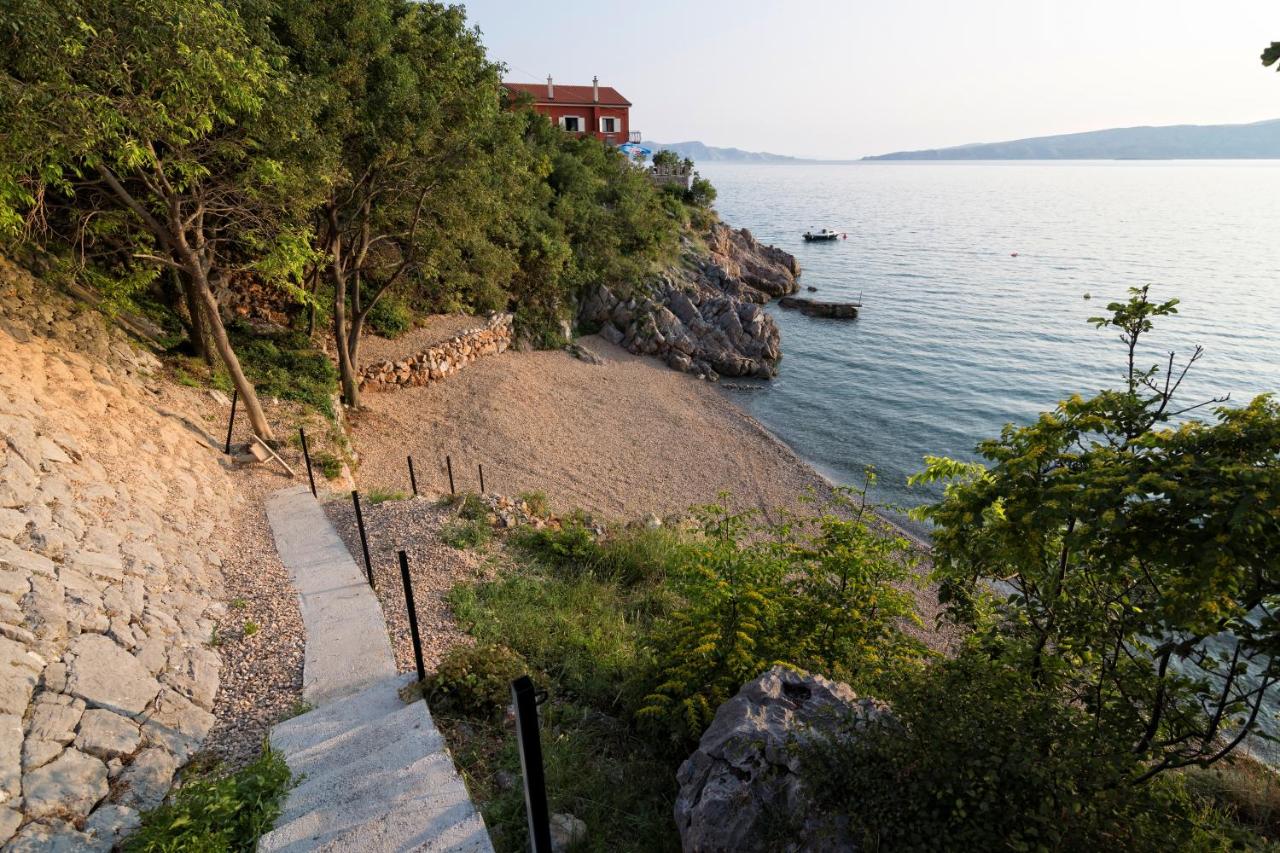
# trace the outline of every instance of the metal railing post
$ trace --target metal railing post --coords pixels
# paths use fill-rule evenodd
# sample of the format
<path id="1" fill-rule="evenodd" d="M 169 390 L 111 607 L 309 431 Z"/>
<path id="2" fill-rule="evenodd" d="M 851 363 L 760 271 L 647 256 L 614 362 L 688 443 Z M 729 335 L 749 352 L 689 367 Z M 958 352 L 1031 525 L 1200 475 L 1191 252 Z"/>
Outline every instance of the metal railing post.
<path id="1" fill-rule="evenodd" d="M 371 589 L 376 590 L 374 575 L 371 564 L 366 532 L 358 491 L 353 490 L 351 494 L 362 548 L 367 577 Z"/>
<path id="2" fill-rule="evenodd" d="M 412 456 L 407 456 L 408 468 L 411 484 L 412 493 L 414 497 L 418 497 L 418 490 Z"/>
<path id="3" fill-rule="evenodd" d="M 516 724 L 520 758 L 524 783 L 524 790 L 531 850 L 535 853 L 551 853 L 550 821 L 537 711 L 538 698 L 530 677 L 525 675 L 514 680 L 511 685 L 513 699 L 516 709 Z"/>
<path id="4" fill-rule="evenodd" d="M 231 411 L 227 429 L 227 433 L 225 445 L 225 453 L 230 455 L 231 449 L 231 444 L 232 434 L 238 399 L 238 388 L 233 388 L 233 395 L 231 403 Z"/>
<path id="5" fill-rule="evenodd" d="M 450 495 L 456 495 L 454 480 L 451 462 L 451 458 L 447 455 L 446 458 L 446 462 L 450 487 Z"/>
<path id="6" fill-rule="evenodd" d="M 478 464 L 479 476 L 480 492 L 483 496 L 486 492 L 484 480 L 484 472 L 482 464 Z"/>
<path id="7" fill-rule="evenodd" d="M 309 454 L 308 446 L 304 428 L 299 428 L 302 448 L 310 485 L 310 489 L 314 497 L 318 497 L 313 475 L 311 460 Z"/>
<path id="8" fill-rule="evenodd" d="M 420 636 L 406 552 L 401 549 L 398 554 L 407 610 L 418 681 L 421 682 L 425 681 L 425 669 Z"/>

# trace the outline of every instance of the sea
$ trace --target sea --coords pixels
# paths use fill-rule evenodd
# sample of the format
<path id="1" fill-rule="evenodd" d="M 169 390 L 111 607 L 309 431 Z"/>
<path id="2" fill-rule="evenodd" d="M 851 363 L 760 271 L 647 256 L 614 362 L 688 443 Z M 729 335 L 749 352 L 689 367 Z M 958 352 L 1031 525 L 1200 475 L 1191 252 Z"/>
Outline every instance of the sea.
<path id="1" fill-rule="evenodd" d="M 908 487 L 907 479 L 931 454 L 975 461 L 978 441 L 998 435 L 1005 424 L 1026 424 L 1067 396 L 1123 386 L 1126 356 L 1114 330 L 1097 330 L 1089 321 L 1133 287 L 1149 285 L 1152 299 L 1181 299 L 1177 316 L 1159 319 L 1140 352 L 1140 365 L 1164 364 L 1172 351 L 1180 364 L 1199 346 L 1204 350 L 1179 392 L 1184 405 L 1229 395 L 1228 405 L 1243 405 L 1259 394 L 1280 392 L 1280 161 L 1066 162 L 1003 161 L 953 163 L 881 162 L 840 165 L 701 164 L 698 170 L 718 188 L 717 209 L 724 220 L 794 254 L 802 267 L 801 296 L 863 303 L 857 320 L 816 319 L 770 305 L 781 331 L 783 357 L 777 379 L 727 388 L 735 401 L 822 473 L 838 483 L 859 485 L 868 465 L 878 474 L 873 496 L 914 533 L 927 538 L 928 528 L 901 516 L 905 509 L 938 499 L 937 488 Z M 802 233 L 826 227 L 848 235 L 833 243 L 804 243 Z M 1247 747 L 1274 765 L 1280 764 L 1280 748 L 1251 740 Z M 1278 735 L 1274 699 L 1263 729 Z"/>
<path id="2" fill-rule="evenodd" d="M 1141 353 L 1144 364 L 1164 363 L 1172 350 L 1181 361 L 1201 345 L 1205 353 L 1188 375 L 1178 398 L 1188 404 L 1228 394 L 1233 405 L 1280 389 L 1280 162 L 1276 161 L 1008 161 L 951 163 L 872 162 L 844 165 L 698 164 L 719 191 L 716 206 L 723 220 L 797 256 L 802 297 L 863 302 L 857 320 L 818 319 L 770 305 L 781 331 L 783 358 L 775 380 L 730 388 L 734 400 L 822 473 L 840 483 L 859 484 L 868 465 L 877 470 L 876 500 L 901 510 L 938 498 L 937 490 L 906 485 L 928 454 L 976 460 L 975 446 L 1009 423 L 1025 425 L 1072 393 L 1088 394 L 1124 383 L 1125 354 L 1114 330 L 1097 330 L 1088 321 L 1136 286 L 1151 285 L 1152 299 L 1181 299 L 1178 316 L 1159 320 Z M 826 227 L 848 235 L 833 243 L 805 243 L 803 232 Z"/>

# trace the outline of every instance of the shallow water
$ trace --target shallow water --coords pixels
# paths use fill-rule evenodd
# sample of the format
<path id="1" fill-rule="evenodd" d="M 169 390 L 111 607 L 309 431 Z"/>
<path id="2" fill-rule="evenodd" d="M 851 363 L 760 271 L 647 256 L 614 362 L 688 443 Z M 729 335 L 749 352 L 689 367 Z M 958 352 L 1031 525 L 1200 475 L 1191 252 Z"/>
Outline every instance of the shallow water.
<path id="1" fill-rule="evenodd" d="M 782 330 L 783 360 L 778 378 L 760 390 L 735 392 L 738 402 L 824 473 L 840 482 L 856 482 L 868 463 L 880 472 L 879 500 L 902 506 L 917 505 L 932 496 L 904 482 L 929 453 L 973 459 L 973 447 L 1008 422 L 1025 423 L 1071 392 L 1087 394 L 1122 382 L 1123 352 L 1112 332 L 1096 330 L 1086 322 L 1135 285 L 1151 283 L 1154 298 L 1181 298 L 1180 315 L 1158 323 L 1147 356 L 1152 363 L 1174 349 L 1184 356 L 1198 343 L 1207 351 L 1184 385 L 1184 401 L 1229 393 L 1235 404 L 1280 388 L 1280 212 L 1280 162 L 881 163 L 837 166 L 700 165 L 719 190 L 717 205 L 723 219 L 795 254 L 804 270 L 800 284 L 817 288 L 816 298 L 863 299 L 863 313 L 854 321 L 816 319 L 770 307 Z M 810 226 L 848 232 L 847 241 L 805 244 L 800 236 Z"/>

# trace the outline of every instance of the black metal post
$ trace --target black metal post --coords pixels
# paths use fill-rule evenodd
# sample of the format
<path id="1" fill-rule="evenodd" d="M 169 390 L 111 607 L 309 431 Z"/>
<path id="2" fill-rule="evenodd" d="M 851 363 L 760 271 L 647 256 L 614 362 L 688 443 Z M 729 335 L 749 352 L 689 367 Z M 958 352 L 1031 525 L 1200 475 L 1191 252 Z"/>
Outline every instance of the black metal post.
<path id="1" fill-rule="evenodd" d="M 371 589 L 376 589 L 374 577 L 372 570 L 365 525 L 363 519 L 361 506 L 357 490 L 351 493 L 360 537 L 367 577 Z"/>
<path id="2" fill-rule="evenodd" d="M 530 843 L 533 853 L 551 853 L 550 822 L 542 752 L 538 724 L 536 691 L 530 677 L 525 675 L 513 680 L 511 688 L 516 710 L 516 722 L 519 751 L 524 781 L 524 788 Z"/>
<path id="3" fill-rule="evenodd" d="M 226 441 L 225 446 L 225 453 L 230 455 L 231 449 L 231 444 L 232 434 L 238 399 L 238 388 L 233 388 L 233 395 L 231 403 L 231 412 L 228 424 Z"/>
<path id="4" fill-rule="evenodd" d="M 451 496 L 456 494 L 452 469 L 451 460 L 450 456 L 446 456 L 446 461 L 448 473 Z"/>
<path id="5" fill-rule="evenodd" d="M 403 587 L 408 615 L 411 637 L 415 658 L 418 679 L 420 683 L 425 680 L 425 670 L 418 624 L 406 552 L 402 550 L 398 552 Z"/>
<path id="6" fill-rule="evenodd" d="M 411 483 L 412 493 L 414 497 L 418 497 L 418 491 L 412 456 L 411 455 L 407 457 L 409 474 Z"/>
<path id="7" fill-rule="evenodd" d="M 300 428 L 301 443 L 305 461 L 311 490 L 314 498 L 318 496 L 314 480 L 308 446 L 304 428 Z"/>
<path id="8" fill-rule="evenodd" d="M 479 476 L 480 492 L 482 495 L 486 492 L 485 488 L 484 479 L 483 464 L 478 464 Z"/>

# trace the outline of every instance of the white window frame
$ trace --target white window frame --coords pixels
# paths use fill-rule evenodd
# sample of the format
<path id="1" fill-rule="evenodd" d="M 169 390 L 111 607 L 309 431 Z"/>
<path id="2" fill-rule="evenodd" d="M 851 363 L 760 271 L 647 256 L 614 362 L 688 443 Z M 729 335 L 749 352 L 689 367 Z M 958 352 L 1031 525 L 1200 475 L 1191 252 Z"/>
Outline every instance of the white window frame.
<path id="1" fill-rule="evenodd" d="M 599 119 L 600 126 L 598 130 L 602 133 L 620 133 L 621 123 L 620 118 L 613 116 L 601 116 Z M 608 121 L 613 123 L 613 128 L 606 128 L 605 123 Z"/>
<path id="2" fill-rule="evenodd" d="M 568 115 L 560 117 L 560 127 L 565 130 L 571 132 L 584 132 L 585 124 L 584 117 L 577 115 Z M 577 130 L 570 131 L 567 126 L 567 122 L 569 119 L 573 119 L 577 121 Z"/>

